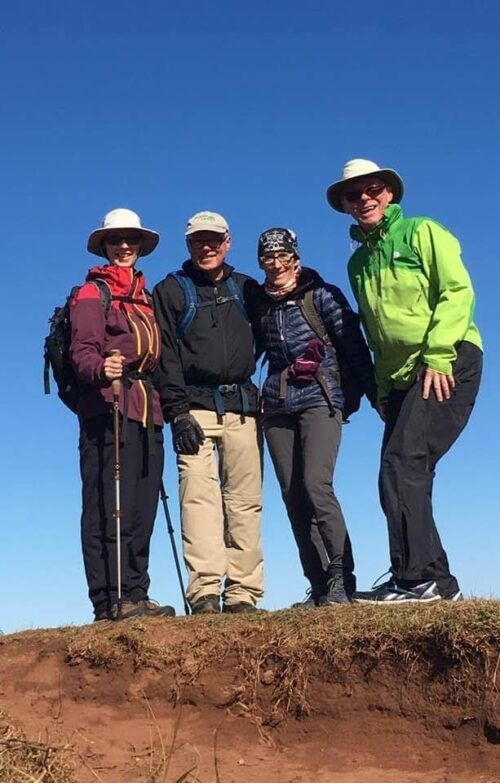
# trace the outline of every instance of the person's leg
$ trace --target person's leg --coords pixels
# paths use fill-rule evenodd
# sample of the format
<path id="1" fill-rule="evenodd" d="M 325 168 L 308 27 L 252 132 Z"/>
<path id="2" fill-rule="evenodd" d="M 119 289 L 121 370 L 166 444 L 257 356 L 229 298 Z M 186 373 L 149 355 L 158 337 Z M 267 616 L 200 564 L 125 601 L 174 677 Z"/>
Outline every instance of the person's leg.
<path id="1" fill-rule="evenodd" d="M 316 521 L 312 519 L 312 510 L 306 495 L 303 481 L 301 448 L 296 415 L 279 414 L 264 420 L 264 430 L 269 450 L 297 546 L 304 575 L 311 585 L 313 596 L 316 600 L 327 592 L 327 571 L 329 560 Z"/>
<path id="2" fill-rule="evenodd" d="M 115 487 L 113 422 L 111 416 L 97 416 L 81 423 L 80 446 L 80 461 L 82 480 L 82 509 L 81 532 L 85 569 L 89 586 L 89 595 L 97 615 L 116 604 L 118 596 L 117 578 L 118 574 L 117 557 L 117 529 L 115 512 L 116 500 Z M 132 537 L 133 506 L 137 461 L 133 439 L 120 447 L 120 496 L 121 514 L 120 518 L 121 584 L 122 601 L 130 601 L 128 564 Z"/>
<path id="3" fill-rule="evenodd" d="M 187 597 L 191 605 L 207 596 L 219 596 L 222 577 L 226 574 L 227 562 L 224 541 L 224 526 L 221 493 L 218 478 L 218 468 L 215 450 L 223 429 L 220 417 L 213 411 L 193 409 L 189 412 L 197 419 L 205 434 L 205 439 L 197 455 L 177 455 L 177 462 L 179 473 L 179 488 L 184 556 L 188 576 Z"/>
<path id="4" fill-rule="evenodd" d="M 225 521 L 227 528 L 227 544 L 226 550 L 227 566 L 224 594 L 224 605 L 230 607 L 239 604 L 255 605 L 263 596 L 264 582 L 261 537 L 262 490 L 262 445 L 256 417 L 248 415 L 244 417 L 234 413 L 226 413 L 223 419 L 223 433 L 219 445 L 219 469 Z"/>
<path id="5" fill-rule="evenodd" d="M 150 543 L 157 511 L 159 492 L 164 462 L 163 433 L 160 427 L 156 427 L 154 431 L 154 453 L 150 454 L 147 432 L 139 422 L 129 422 L 129 432 L 135 440 L 135 450 L 137 459 L 133 511 L 131 547 L 129 551 L 128 570 L 129 595 L 132 601 L 136 602 L 148 598 L 150 579 L 148 570 Z"/>
<path id="6" fill-rule="evenodd" d="M 343 514 L 332 485 L 334 471 L 342 434 L 342 416 L 339 410 L 333 414 L 328 407 L 317 407 L 300 412 L 298 419 L 299 423 L 302 464 L 305 490 L 324 545 L 330 560 L 327 573 L 329 579 L 336 575 L 342 575 L 349 592 L 354 592 L 354 584 L 352 551 Z"/>
<path id="7" fill-rule="evenodd" d="M 457 580 L 450 574 L 447 557 L 441 543 L 432 513 L 432 493 L 435 468 L 440 458 L 449 450 L 464 428 L 472 410 L 479 386 L 482 363 L 482 353 L 470 343 L 461 343 L 454 369 L 455 389 L 450 399 L 439 403 L 433 395 L 427 400 L 422 399 L 421 382 L 415 383 L 407 393 L 393 392 L 389 398 L 386 431 L 384 436 L 380 475 L 381 501 L 388 523 L 392 570 L 397 583 L 406 586 L 430 580 L 436 581 L 441 595 L 447 597 L 459 590 Z"/>

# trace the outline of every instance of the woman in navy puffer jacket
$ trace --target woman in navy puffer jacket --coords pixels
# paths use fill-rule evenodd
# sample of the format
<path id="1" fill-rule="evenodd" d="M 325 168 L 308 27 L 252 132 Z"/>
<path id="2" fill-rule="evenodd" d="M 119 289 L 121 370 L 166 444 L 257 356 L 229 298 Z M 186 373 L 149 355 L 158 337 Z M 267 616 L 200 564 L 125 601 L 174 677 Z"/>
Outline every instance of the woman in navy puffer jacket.
<path id="1" fill-rule="evenodd" d="M 347 364 L 351 375 L 374 406 L 376 391 L 370 354 L 360 329 L 359 318 L 352 310 L 340 289 L 324 282 L 314 269 L 301 268 L 296 234 L 288 228 L 272 228 L 260 236 L 258 249 L 259 263 L 266 276 L 254 321 L 259 352 L 265 352 L 269 367 L 262 394 L 263 424 L 266 438 L 298 548 L 304 574 L 311 584 L 310 597 L 305 606 L 345 603 L 355 588 L 354 568 L 350 542 L 341 508 L 332 487 L 333 475 L 340 442 L 345 403 L 338 357 L 344 371 Z"/>

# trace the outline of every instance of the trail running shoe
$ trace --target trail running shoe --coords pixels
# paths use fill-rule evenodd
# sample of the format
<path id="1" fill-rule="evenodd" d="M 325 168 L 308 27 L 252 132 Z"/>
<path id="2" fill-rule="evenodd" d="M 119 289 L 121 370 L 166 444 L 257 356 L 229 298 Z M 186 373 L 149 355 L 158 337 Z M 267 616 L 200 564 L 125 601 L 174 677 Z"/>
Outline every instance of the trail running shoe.
<path id="1" fill-rule="evenodd" d="M 345 590 L 343 576 L 339 573 L 327 581 L 328 589 L 327 593 L 319 598 L 319 605 L 324 606 L 338 604 L 347 604 L 350 602 Z"/>
<path id="2" fill-rule="evenodd" d="M 416 603 L 432 603 L 442 600 L 435 581 L 427 581 L 415 586 L 411 588 L 403 588 L 397 585 L 393 578 L 388 581 L 374 587 L 369 591 L 356 591 L 352 597 L 353 601 L 359 603 L 372 603 L 384 605 L 398 605 Z"/>

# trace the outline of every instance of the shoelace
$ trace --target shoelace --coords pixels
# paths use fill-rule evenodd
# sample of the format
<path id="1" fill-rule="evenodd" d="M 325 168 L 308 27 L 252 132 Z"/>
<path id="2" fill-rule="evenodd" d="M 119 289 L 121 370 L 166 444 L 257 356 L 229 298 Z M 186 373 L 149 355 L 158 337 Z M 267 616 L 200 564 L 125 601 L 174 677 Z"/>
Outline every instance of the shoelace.
<path id="1" fill-rule="evenodd" d="M 395 582 L 391 571 L 389 570 L 382 574 L 376 579 L 372 585 L 372 590 L 379 589 L 384 587 L 391 588 L 397 586 Z M 389 574 L 391 575 L 389 579 L 384 582 L 379 582 L 384 577 Z"/>

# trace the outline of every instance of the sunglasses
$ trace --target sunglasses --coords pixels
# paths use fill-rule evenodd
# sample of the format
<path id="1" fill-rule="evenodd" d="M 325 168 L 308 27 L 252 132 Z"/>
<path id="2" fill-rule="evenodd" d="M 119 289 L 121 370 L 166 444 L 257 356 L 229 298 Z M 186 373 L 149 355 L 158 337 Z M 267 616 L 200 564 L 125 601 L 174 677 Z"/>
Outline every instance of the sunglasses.
<path id="1" fill-rule="evenodd" d="M 386 188 L 386 184 L 374 184 L 362 188 L 350 190 L 343 193 L 343 197 L 349 202 L 353 203 L 359 201 L 364 193 L 371 198 L 377 198 Z"/>
<path id="2" fill-rule="evenodd" d="M 131 245 L 137 245 L 141 243 L 141 234 L 132 233 L 134 234 L 120 235 L 118 234 L 105 237 L 105 243 L 113 245 L 120 245 L 124 243 Z"/>
<path id="3" fill-rule="evenodd" d="M 277 261 L 282 265 L 286 267 L 292 266 L 295 261 L 295 255 L 289 252 L 281 251 L 282 252 L 271 253 L 261 256 L 259 260 L 262 267 L 269 267 L 273 265 Z"/>
<path id="4" fill-rule="evenodd" d="M 217 248 L 227 239 L 227 235 L 207 238 L 199 238 L 189 237 L 189 243 L 194 247 L 203 248 L 206 244 L 212 248 Z"/>

